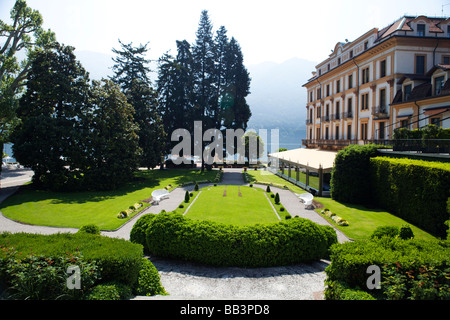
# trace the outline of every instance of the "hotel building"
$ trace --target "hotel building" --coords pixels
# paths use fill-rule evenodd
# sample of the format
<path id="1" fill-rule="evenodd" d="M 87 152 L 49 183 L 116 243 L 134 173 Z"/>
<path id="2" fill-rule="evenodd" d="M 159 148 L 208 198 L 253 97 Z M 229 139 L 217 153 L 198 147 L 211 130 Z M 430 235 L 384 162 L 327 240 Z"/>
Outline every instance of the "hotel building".
<path id="1" fill-rule="evenodd" d="M 439 125 L 444 128 L 450 128 L 450 18 L 415 17 L 405 16 L 381 30 L 375 28 L 367 32 L 352 42 L 337 43 L 332 53 L 328 58 L 317 65 L 312 77 L 304 86 L 307 90 L 307 139 L 302 142 L 308 148 L 316 148 L 332 150 L 339 150 L 351 144 L 363 144 L 376 141 L 392 139 L 394 130 L 401 127 L 416 129 L 431 124 Z"/>

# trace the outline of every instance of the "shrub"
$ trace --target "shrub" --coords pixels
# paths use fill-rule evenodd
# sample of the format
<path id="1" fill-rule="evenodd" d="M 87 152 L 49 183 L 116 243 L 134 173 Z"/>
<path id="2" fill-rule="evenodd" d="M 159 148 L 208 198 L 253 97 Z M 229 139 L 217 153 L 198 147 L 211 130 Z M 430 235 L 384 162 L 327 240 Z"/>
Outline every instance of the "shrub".
<path id="1" fill-rule="evenodd" d="M 143 258 L 142 261 L 142 267 L 139 273 L 138 284 L 136 291 L 138 295 L 149 296 L 166 294 L 165 290 L 162 286 L 160 281 L 160 277 L 158 271 L 149 259 Z"/>
<path id="2" fill-rule="evenodd" d="M 146 252 L 146 232 L 151 222 L 156 216 L 155 214 L 146 214 L 139 218 L 133 226 L 132 230 L 130 232 L 130 241 L 134 243 L 140 244 L 144 246 L 144 252 Z"/>
<path id="3" fill-rule="evenodd" d="M 25 256 L 32 255 L 41 255 L 47 257 L 65 257 L 68 253 L 72 255 L 82 254 L 82 260 L 88 263 L 96 263 L 101 270 L 101 277 L 103 282 L 113 281 L 117 281 L 132 287 L 136 284 L 138 277 L 138 273 L 141 267 L 141 260 L 143 253 L 143 249 L 142 245 L 129 242 L 125 240 L 89 234 L 84 232 L 72 234 L 66 233 L 49 235 L 29 234 L 22 233 L 14 234 L 0 233 L 0 243 L 8 243 L 8 247 L 14 247 L 16 251 Z M 6 257 L 5 253 L 0 250 L 0 260 Z"/>
<path id="4" fill-rule="evenodd" d="M 180 209 L 183 209 L 184 207 L 183 203 L 182 205 L 181 203 L 179 206 Z"/>
<path id="5" fill-rule="evenodd" d="M 335 163 L 331 175 L 330 189 L 333 200 L 343 203 L 362 204 L 367 204 L 371 202 L 371 186 L 370 181 L 367 177 L 370 166 L 370 158 L 377 155 L 379 146 L 373 145 L 367 145 L 363 146 L 357 145 L 352 145 L 340 151 L 336 154 Z"/>
<path id="6" fill-rule="evenodd" d="M 19 254 L 15 254 L 13 258 L 11 257 L 2 263 L 2 269 L 0 273 L 5 279 L 8 286 L 9 298 L 23 300 L 44 300 L 67 299 L 80 299 L 87 290 L 96 282 L 99 277 L 99 271 L 95 262 L 89 263 L 82 259 L 81 255 L 76 256 L 71 254 L 54 258 L 43 255 L 31 255 L 24 257 L 19 257 Z M 80 269 L 80 282 L 81 288 L 76 290 L 69 290 L 67 286 L 67 281 L 68 275 L 66 272 L 69 265 L 77 265 Z"/>
<path id="7" fill-rule="evenodd" d="M 429 232 L 438 237 L 446 238 L 446 230 L 445 221 L 449 219 L 449 213 L 447 207 L 447 202 L 450 195 L 450 163 L 444 163 L 406 159 L 397 159 L 382 157 L 377 157 L 370 160 L 370 179 L 373 186 L 373 197 L 377 205 L 395 215 Z"/>
<path id="8" fill-rule="evenodd" d="M 269 193 L 271 192 L 270 186 L 268 185 L 266 189 L 266 192 Z"/>
<path id="9" fill-rule="evenodd" d="M 282 206 L 280 209 L 281 212 L 284 212 L 285 210 L 284 206 L 283 208 Z"/>
<path id="10" fill-rule="evenodd" d="M 401 227 L 399 233 L 399 237 L 404 240 L 406 240 L 414 238 L 414 235 L 412 230 L 410 226 L 408 225 Z"/>
<path id="11" fill-rule="evenodd" d="M 185 194 L 185 203 L 189 203 L 190 199 L 189 191 L 186 191 Z"/>
<path id="12" fill-rule="evenodd" d="M 114 284 L 101 284 L 96 286 L 95 286 L 88 295 L 87 294 L 86 300 L 120 300 L 120 293 L 118 287 Z"/>
<path id="13" fill-rule="evenodd" d="M 271 198 L 275 198 L 275 195 L 273 194 L 271 194 Z"/>
<path id="14" fill-rule="evenodd" d="M 387 237 L 394 238 L 398 236 L 399 234 L 399 228 L 395 226 L 379 226 L 381 227 L 377 227 L 373 232 L 370 237 L 370 239 L 379 239 L 386 236 Z"/>
<path id="15" fill-rule="evenodd" d="M 207 221 L 190 220 L 177 213 L 161 213 L 151 222 L 147 231 L 147 236 L 146 240 L 149 253 L 157 256 L 192 261 L 217 266 L 256 267 L 264 267 L 284 265 L 320 259 L 327 256 L 330 245 L 337 242 L 336 234 L 333 228 L 328 226 L 320 226 L 306 219 L 292 219 L 274 224 L 245 226 L 243 227 L 228 225 Z"/>
<path id="16" fill-rule="evenodd" d="M 194 188 L 195 191 L 198 191 L 199 190 L 199 186 L 197 182 L 196 181 Z"/>
<path id="17" fill-rule="evenodd" d="M 368 277 L 367 268 L 372 265 L 380 266 L 381 272 L 381 290 L 369 291 L 373 295 L 386 299 L 407 299 L 420 297 L 419 290 L 421 280 L 424 287 L 431 287 L 436 286 L 435 298 L 441 299 L 447 296 L 450 297 L 450 271 L 448 267 L 450 263 L 450 242 L 444 241 L 403 240 L 399 238 L 382 237 L 376 240 L 352 242 L 333 245 L 330 253 L 331 263 L 326 269 L 327 283 L 339 282 L 349 288 L 367 291 L 366 281 Z M 333 296 L 335 288 L 331 286 L 326 289 L 326 296 Z M 427 274 L 423 271 L 432 269 L 435 271 Z"/>
<path id="18" fill-rule="evenodd" d="M 280 204 L 280 198 L 279 193 L 276 193 L 275 198 L 275 204 L 278 204 L 276 205 Z"/>
<path id="19" fill-rule="evenodd" d="M 86 225 L 81 227 L 78 232 L 84 232 L 86 233 L 100 235 L 100 228 L 97 226 L 92 224 L 90 225 Z"/>

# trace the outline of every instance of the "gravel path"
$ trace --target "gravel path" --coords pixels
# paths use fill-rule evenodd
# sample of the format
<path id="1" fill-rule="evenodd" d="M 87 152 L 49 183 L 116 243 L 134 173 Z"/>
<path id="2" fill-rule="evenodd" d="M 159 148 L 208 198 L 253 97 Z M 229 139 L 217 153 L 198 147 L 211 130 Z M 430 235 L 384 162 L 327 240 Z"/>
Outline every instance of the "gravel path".
<path id="1" fill-rule="evenodd" d="M 329 262 L 323 261 L 307 264 L 302 264 L 286 267 L 246 269 L 240 268 L 215 268 L 177 261 L 160 259 L 156 257 L 149 257 L 160 273 L 162 285 L 170 295 L 166 296 L 146 297 L 136 297 L 136 300 L 150 299 L 209 300 L 320 300 L 323 295 L 325 275 L 324 270 Z M 106 236 L 129 240 L 129 235 L 134 223 L 144 214 L 152 213 L 157 214 L 163 210 L 169 212 L 175 210 L 182 201 L 186 190 L 192 191 L 193 186 L 178 188 L 172 191 L 169 199 L 161 201 L 159 205 L 152 206 L 133 219 L 116 231 L 105 231 L 101 233 Z M 306 218 L 322 225 L 331 225 L 315 211 L 307 210 L 295 194 L 288 190 L 271 188 L 280 194 L 282 204 L 291 215 Z M 75 233 L 78 229 L 64 228 L 56 228 L 28 225 L 12 221 L 0 214 L 0 232 L 8 231 L 13 233 L 20 232 L 47 234 L 70 232 Z M 30 176 L 30 172 L 20 172 L 3 172 L 2 183 L 8 182 L 7 188 L 0 189 L 0 202 L 15 192 Z M 225 169 L 223 180 L 219 185 L 245 185 L 240 169 Z M 348 241 L 348 237 L 337 231 L 338 238 L 340 242 Z M 266 188 L 266 186 L 253 185 L 255 187 Z"/>

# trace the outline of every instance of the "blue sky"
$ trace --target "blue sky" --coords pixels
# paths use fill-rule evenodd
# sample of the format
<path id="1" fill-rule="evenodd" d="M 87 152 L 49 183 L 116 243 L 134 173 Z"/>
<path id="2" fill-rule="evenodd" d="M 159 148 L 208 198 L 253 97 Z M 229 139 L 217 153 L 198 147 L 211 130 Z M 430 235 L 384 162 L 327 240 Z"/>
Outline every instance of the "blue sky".
<path id="1" fill-rule="evenodd" d="M 111 48 L 118 47 L 118 39 L 136 44 L 149 42 L 151 59 L 157 59 L 170 49 L 175 55 L 175 40 L 185 40 L 194 43 L 201 11 L 207 9 L 215 30 L 223 24 L 227 29 L 229 37 L 234 36 L 242 47 L 246 64 L 255 64 L 268 61 L 280 63 L 295 57 L 317 62 L 326 59 L 337 42 L 347 39 L 351 41 L 374 27 L 382 28 L 404 15 L 415 15 L 442 16 L 442 5 L 446 5 L 443 14 L 450 17 L 450 0 L 380 0 L 376 1 L 358 0 L 316 0 L 310 1 L 278 0 L 274 1 L 258 0 L 167 0 L 161 1 L 143 0 L 27 0 L 29 6 L 40 11 L 44 19 L 44 27 L 52 29 L 55 33 L 59 42 L 73 46 L 80 51 L 90 51 L 111 54 Z M 9 12 L 15 0 L 0 0 L 0 19 L 9 22 Z"/>

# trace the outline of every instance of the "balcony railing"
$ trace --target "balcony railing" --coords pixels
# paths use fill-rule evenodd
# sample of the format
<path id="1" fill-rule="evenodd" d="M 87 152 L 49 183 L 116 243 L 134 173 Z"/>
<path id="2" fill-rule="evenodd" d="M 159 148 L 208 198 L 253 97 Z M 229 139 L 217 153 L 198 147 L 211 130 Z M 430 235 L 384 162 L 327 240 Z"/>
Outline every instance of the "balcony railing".
<path id="1" fill-rule="evenodd" d="M 306 121 L 306 125 L 310 125 L 313 124 L 313 120 L 311 119 L 307 119 Z"/>
<path id="2" fill-rule="evenodd" d="M 332 114 L 332 115 L 331 117 L 333 121 L 336 120 L 340 120 L 342 118 L 340 113 L 336 113 L 338 114 Z"/>
<path id="3" fill-rule="evenodd" d="M 355 144 L 373 144 L 387 146 L 395 151 L 404 152 L 430 153 L 437 154 L 435 153 L 450 154 L 450 139 L 429 139 L 425 140 L 419 139 L 408 139 L 386 140 L 348 140 L 338 139 L 340 140 L 332 139 L 306 139 L 302 140 L 302 144 L 308 147 L 320 147 L 327 146 L 344 147 Z"/>
<path id="4" fill-rule="evenodd" d="M 331 120 L 331 116 L 329 115 L 325 115 L 327 116 L 324 116 L 321 118 L 322 122 L 329 122 Z"/>
<path id="5" fill-rule="evenodd" d="M 343 147 L 348 146 L 354 144 L 358 144 L 358 140 L 350 140 L 332 139 L 334 140 L 328 139 L 305 139 L 307 140 L 302 140 L 302 144 L 306 146 L 334 146 Z"/>
<path id="6" fill-rule="evenodd" d="M 343 113 L 342 114 L 342 119 L 353 119 L 353 112 L 345 112 Z"/>
<path id="7" fill-rule="evenodd" d="M 372 108 L 372 115 L 378 117 L 382 118 L 383 117 L 387 117 L 388 115 L 387 107 L 385 106 L 377 106 Z"/>

